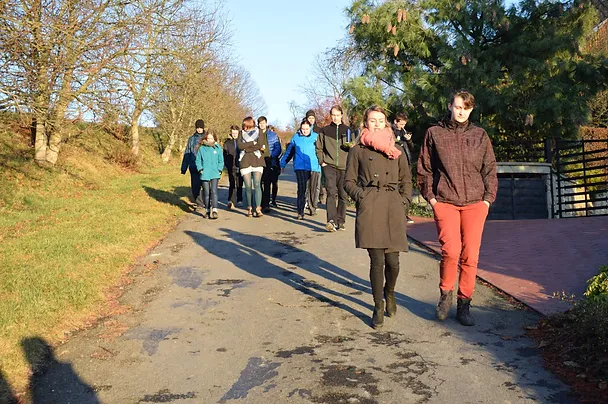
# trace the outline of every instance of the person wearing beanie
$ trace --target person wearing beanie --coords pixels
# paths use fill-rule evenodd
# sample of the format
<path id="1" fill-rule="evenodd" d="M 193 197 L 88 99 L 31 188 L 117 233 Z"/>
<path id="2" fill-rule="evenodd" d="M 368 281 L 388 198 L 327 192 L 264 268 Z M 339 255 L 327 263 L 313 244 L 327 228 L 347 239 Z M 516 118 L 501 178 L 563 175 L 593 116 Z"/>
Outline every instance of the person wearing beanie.
<path id="1" fill-rule="evenodd" d="M 181 166 L 181 171 L 182 175 L 188 171 L 190 172 L 191 188 L 193 199 L 192 207 L 196 210 L 198 205 L 202 205 L 202 200 L 200 194 L 202 185 L 199 172 L 198 172 L 195 161 L 196 153 L 196 148 L 204 133 L 205 124 L 201 118 L 195 121 L 195 133 L 189 137 L 187 143 L 184 153 Z"/>
<path id="2" fill-rule="evenodd" d="M 311 127 L 311 131 L 318 134 L 321 128 L 321 126 L 317 123 L 315 111 L 311 109 L 306 112 L 305 119 L 310 123 Z"/>

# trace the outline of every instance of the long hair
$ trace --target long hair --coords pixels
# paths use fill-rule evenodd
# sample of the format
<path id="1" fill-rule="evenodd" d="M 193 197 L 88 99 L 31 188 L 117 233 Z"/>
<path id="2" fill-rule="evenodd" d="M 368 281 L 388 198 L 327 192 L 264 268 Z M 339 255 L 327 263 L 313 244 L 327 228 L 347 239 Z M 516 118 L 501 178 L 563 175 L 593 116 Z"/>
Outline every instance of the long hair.
<path id="1" fill-rule="evenodd" d="M 212 135 L 215 143 L 217 144 L 218 140 L 218 137 L 216 133 L 213 129 L 207 129 L 201 137 L 198 142 L 196 146 L 196 152 L 203 145 L 207 143 L 207 141 L 208 135 Z"/>

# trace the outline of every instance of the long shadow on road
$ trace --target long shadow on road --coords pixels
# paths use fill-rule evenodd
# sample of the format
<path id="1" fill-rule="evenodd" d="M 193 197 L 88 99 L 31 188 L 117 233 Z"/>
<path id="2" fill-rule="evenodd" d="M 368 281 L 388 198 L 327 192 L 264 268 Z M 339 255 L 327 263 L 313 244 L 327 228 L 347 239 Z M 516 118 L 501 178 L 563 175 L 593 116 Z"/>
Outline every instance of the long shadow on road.
<path id="1" fill-rule="evenodd" d="M 369 282 L 312 254 L 293 245 L 297 240 L 289 239 L 278 241 L 255 235 L 242 233 L 234 230 L 222 228 L 228 240 L 210 237 L 201 233 L 187 231 L 186 233 L 210 253 L 224 259 L 229 258 L 231 262 L 246 272 L 261 278 L 273 278 L 321 301 L 340 308 L 359 318 L 368 325 L 370 320 L 370 314 L 373 309 L 371 304 L 355 296 L 362 296 L 366 300 L 371 300 L 371 290 L 369 286 Z M 403 294 L 397 293 L 397 302 L 419 317 L 428 318 L 428 304 L 417 300 Z M 329 281 L 342 285 L 354 291 L 347 293 L 339 292 L 330 287 L 308 279 L 304 274 L 295 272 L 298 268 L 307 272 L 324 278 Z M 289 269 L 285 269 L 270 262 L 268 257 L 279 259 L 286 263 Z M 337 300 L 336 298 L 352 303 L 366 311 L 364 312 Z"/>
<path id="2" fill-rule="evenodd" d="M 30 390 L 32 404 L 57 403 L 69 403 L 96 404 L 100 403 L 94 388 L 88 385 L 78 374 L 70 362 L 60 362 L 55 356 L 53 348 L 41 337 L 30 337 L 22 340 L 23 352 L 31 367 Z"/>
<path id="3" fill-rule="evenodd" d="M 508 374 L 511 381 L 495 388 L 510 390 L 522 387 L 522 402 L 572 403 L 576 402 L 565 388 L 540 367 L 537 348 L 522 334 L 522 327 L 534 320 L 536 314 L 524 315 L 516 309 L 506 306 L 499 308 L 493 304 L 474 308 L 478 326 L 474 328 L 464 328 L 455 321 L 453 311 L 449 321 L 441 323 L 434 322 L 434 304 L 423 302 L 402 293 L 396 293 L 398 304 L 418 317 L 429 322 L 427 337 L 423 338 L 427 343 L 442 345 L 454 337 L 465 343 L 456 343 L 460 348 L 448 354 L 456 359 L 454 366 L 461 367 L 466 371 Z M 291 232 L 277 233 L 277 240 L 262 236 L 247 234 L 227 228 L 219 228 L 222 233 L 219 237 L 212 237 L 201 233 L 190 231 L 185 232 L 209 253 L 230 261 L 239 268 L 260 278 L 275 279 L 319 301 L 341 309 L 369 325 L 372 309 L 369 282 L 298 247 L 299 240 Z M 394 332 L 379 333 L 394 343 L 391 338 L 405 335 Z M 480 361 L 480 365 L 472 365 L 478 360 L 477 355 L 486 356 L 485 351 L 493 359 Z M 311 274 L 332 282 L 327 284 L 310 279 Z M 282 260 L 286 265 L 275 265 L 271 259 Z M 466 380 L 478 379 L 467 374 Z M 492 376 L 492 382 L 496 381 L 497 376 Z M 482 402 L 490 402 L 487 396 Z M 484 378 L 479 373 L 476 378 Z M 496 397 L 501 397 L 502 393 L 497 393 Z"/>

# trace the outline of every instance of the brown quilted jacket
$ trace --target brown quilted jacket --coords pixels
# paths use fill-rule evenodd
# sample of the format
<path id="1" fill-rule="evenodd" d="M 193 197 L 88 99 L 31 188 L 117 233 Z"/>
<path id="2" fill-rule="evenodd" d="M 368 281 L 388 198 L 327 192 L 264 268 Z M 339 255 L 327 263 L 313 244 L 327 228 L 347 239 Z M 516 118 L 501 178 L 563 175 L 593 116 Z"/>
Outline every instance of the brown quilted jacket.
<path id="1" fill-rule="evenodd" d="M 485 130 L 468 122 L 461 124 L 454 122 L 448 121 L 432 127 L 427 130 L 421 149 L 417 167 L 417 182 L 422 196 L 428 201 L 434 198 L 438 201 L 460 206 L 464 206 L 484 200 L 492 204 L 496 197 L 498 182 L 496 170 L 496 160 L 490 140 Z"/>

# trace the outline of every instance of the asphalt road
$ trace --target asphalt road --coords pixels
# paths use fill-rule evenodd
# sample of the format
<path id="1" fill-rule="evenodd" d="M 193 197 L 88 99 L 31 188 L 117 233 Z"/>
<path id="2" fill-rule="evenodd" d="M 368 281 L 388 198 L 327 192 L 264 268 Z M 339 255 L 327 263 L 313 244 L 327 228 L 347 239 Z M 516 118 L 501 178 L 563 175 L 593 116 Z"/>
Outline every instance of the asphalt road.
<path id="1" fill-rule="evenodd" d="M 441 323 L 433 320 L 438 293 L 438 258 L 413 244 L 410 253 L 401 253 L 401 272 L 397 285 L 398 316 L 386 319 L 384 328 L 376 331 L 369 326 L 373 306 L 368 277 L 369 260 L 366 251 L 354 249 L 354 211 L 349 211 L 346 231 L 333 233 L 324 231 L 325 211 L 303 221 L 295 220 L 295 182 L 292 174 L 281 175 L 279 209 L 261 218 L 246 218 L 244 209 L 221 211 L 218 221 L 191 214 L 135 267 L 133 283 L 127 287 L 120 303 L 129 310 L 100 322 L 98 326 L 80 333 L 58 349 L 46 374 L 38 376 L 33 391 L 34 403 L 306 403 L 570 403 L 569 389 L 544 369 L 536 347 L 524 334 L 524 328 L 538 321 L 538 314 L 510 303 L 487 287 L 478 284 L 472 310 L 478 325 L 466 328 L 454 319 L 455 307 L 449 319 Z M 221 189 L 220 196 L 225 201 L 226 189 Z"/>

